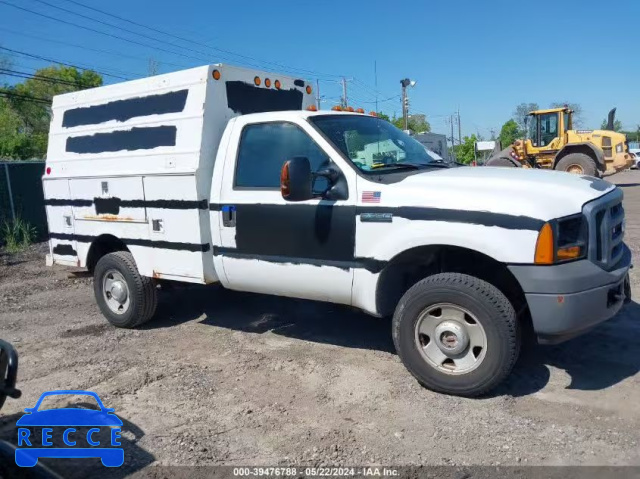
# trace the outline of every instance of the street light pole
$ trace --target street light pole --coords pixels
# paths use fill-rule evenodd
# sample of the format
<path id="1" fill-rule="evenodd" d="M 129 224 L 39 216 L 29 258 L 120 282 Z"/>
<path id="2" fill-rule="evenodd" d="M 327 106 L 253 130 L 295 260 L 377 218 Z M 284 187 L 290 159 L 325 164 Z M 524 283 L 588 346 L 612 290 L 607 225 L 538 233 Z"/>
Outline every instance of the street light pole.
<path id="1" fill-rule="evenodd" d="M 400 81 L 402 88 L 402 108 L 404 124 L 404 131 L 408 130 L 408 98 L 406 90 L 407 86 L 411 86 L 411 87 L 415 86 L 416 82 L 409 79 L 410 78 L 405 78 Z"/>

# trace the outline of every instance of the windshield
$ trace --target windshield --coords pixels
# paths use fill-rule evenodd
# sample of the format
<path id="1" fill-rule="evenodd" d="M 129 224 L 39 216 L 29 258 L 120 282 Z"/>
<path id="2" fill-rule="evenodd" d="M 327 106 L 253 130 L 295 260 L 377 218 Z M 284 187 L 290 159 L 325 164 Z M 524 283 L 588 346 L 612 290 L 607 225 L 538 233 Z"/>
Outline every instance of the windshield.
<path id="1" fill-rule="evenodd" d="M 386 169 L 393 169 L 405 166 L 420 167 L 441 164 L 441 160 L 433 155 L 420 143 L 388 122 L 375 117 L 351 115 L 324 115 L 311 117 L 310 121 L 348 158 L 363 172 L 380 171 Z"/>

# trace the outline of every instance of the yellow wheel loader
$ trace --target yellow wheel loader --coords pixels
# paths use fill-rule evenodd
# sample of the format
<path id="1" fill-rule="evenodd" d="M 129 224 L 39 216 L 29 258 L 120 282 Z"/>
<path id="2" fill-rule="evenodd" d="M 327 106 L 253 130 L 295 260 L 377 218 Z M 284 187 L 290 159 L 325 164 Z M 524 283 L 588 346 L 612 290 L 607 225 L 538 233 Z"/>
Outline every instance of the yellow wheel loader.
<path id="1" fill-rule="evenodd" d="M 625 135 L 614 131 L 615 108 L 609 112 L 607 130 L 574 130 L 572 123 L 573 111 L 565 107 L 552 109 L 531 111 L 525 118 L 526 134 L 525 139 L 519 139 L 503 150 L 495 152 L 485 164 L 487 166 L 499 166 L 554 169 L 582 175 L 599 176 L 606 173 L 614 173 L 632 166 L 633 160 L 629 153 Z"/>

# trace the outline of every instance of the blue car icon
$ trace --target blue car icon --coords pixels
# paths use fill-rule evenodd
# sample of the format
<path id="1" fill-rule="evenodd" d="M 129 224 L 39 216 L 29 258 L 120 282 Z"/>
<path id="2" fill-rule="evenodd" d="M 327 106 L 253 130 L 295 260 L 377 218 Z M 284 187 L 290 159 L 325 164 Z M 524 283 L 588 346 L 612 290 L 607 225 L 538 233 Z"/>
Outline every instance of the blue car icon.
<path id="1" fill-rule="evenodd" d="M 57 390 L 43 393 L 33 408 L 26 408 L 23 416 L 17 421 L 18 433 L 18 447 L 15 452 L 15 460 L 17 465 L 23 467 L 34 467 L 40 458 L 100 458 L 103 465 L 109 467 L 120 467 L 124 461 L 124 452 L 119 441 L 122 422 L 114 413 L 114 409 L 105 407 L 99 397 L 95 392 L 81 390 Z M 78 408 L 63 408 L 39 410 L 40 406 L 45 398 L 53 395 L 81 395 L 93 397 L 101 410 L 94 410 Z M 75 427 L 91 427 L 86 434 L 86 441 L 90 447 L 76 447 L 76 435 L 80 436 Z M 58 430 L 64 429 L 62 436 L 63 442 L 67 447 L 53 447 L 51 440 L 54 426 Z M 100 432 L 101 427 L 110 429 L 110 441 L 107 447 L 94 437 Z M 39 436 L 31 437 L 32 431 L 26 428 L 33 427 L 42 427 L 41 442 Z"/>

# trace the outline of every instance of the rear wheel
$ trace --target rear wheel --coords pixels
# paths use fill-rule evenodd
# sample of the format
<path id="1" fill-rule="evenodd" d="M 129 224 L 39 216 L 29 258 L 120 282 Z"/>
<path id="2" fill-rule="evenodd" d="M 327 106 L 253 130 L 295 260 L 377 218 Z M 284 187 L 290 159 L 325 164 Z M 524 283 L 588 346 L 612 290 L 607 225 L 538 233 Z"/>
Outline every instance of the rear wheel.
<path id="1" fill-rule="evenodd" d="M 120 251 L 105 255 L 97 263 L 94 272 L 94 294 L 99 307 L 103 314 L 112 325 L 122 328 L 135 328 L 152 318 L 157 306 L 157 293 L 153 279 L 140 275 L 137 269 L 133 256 L 128 252 Z"/>
<path id="2" fill-rule="evenodd" d="M 598 172 L 595 161 L 589 156 L 583 153 L 571 153 L 560 159 L 556 165 L 555 169 L 561 171 L 569 172 L 570 173 L 598 177 Z"/>
<path id="3" fill-rule="evenodd" d="M 463 396 L 476 396 L 488 392 L 506 378 L 516 361 L 519 349 L 519 337 L 515 311 L 507 298 L 493 285 L 472 276 L 456 273 L 441 273 L 426 278 L 409 289 L 401 299 L 393 318 L 393 339 L 399 356 L 408 370 L 422 385 L 437 392 Z"/>

